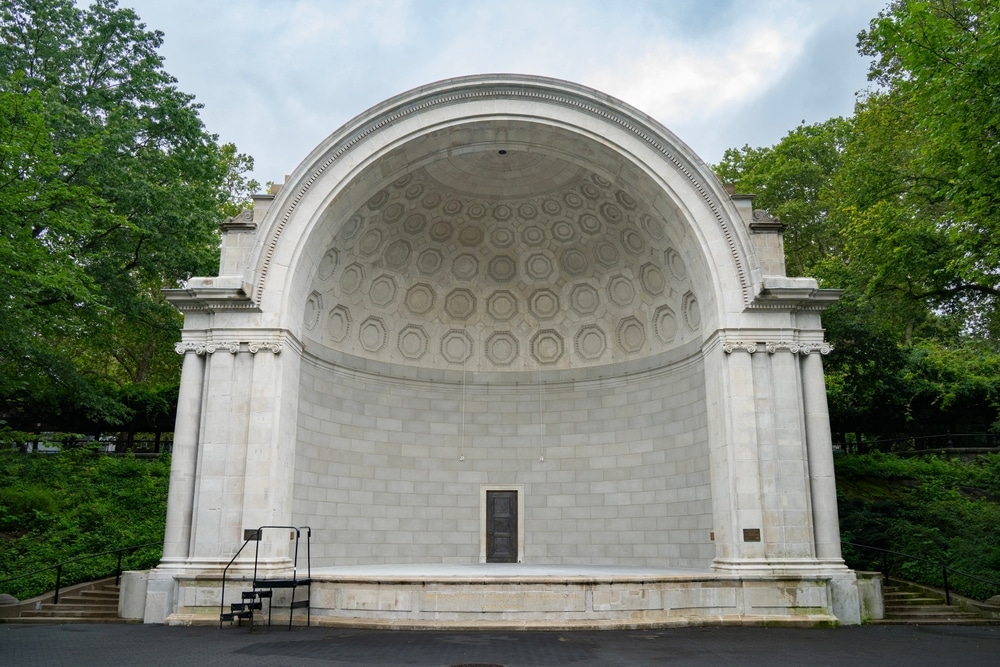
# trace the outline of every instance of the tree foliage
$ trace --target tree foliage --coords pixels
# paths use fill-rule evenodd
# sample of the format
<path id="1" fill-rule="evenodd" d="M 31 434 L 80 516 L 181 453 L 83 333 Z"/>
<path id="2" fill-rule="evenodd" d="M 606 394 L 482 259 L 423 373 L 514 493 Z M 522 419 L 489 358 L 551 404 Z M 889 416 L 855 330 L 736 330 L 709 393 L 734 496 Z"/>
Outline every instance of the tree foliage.
<path id="1" fill-rule="evenodd" d="M 774 147 L 728 150 L 716 171 L 741 191 L 757 193 L 756 205 L 778 215 L 787 226 L 786 249 L 789 272 L 817 277 L 823 286 L 845 288 L 844 297 L 823 318 L 836 349 L 827 362 L 827 375 L 834 431 L 861 433 L 868 439 L 1000 428 L 997 335 L 1000 331 L 1000 208 L 997 188 L 1000 172 L 1000 6 L 985 0 L 896 0 L 859 37 L 859 51 L 872 58 L 871 77 L 875 87 L 862 94 L 852 117 L 796 128 Z"/>
<path id="2" fill-rule="evenodd" d="M 917 174 L 931 180 L 935 196 L 950 203 L 956 214 L 956 222 L 991 221 L 994 226 L 1000 211 L 1000 196 L 996 186 L 1000 176 L 1000 6 L 990 0 L 896 0 L 872 22 L 869 30 L 859 35 L 860 52 L 873 58 L 869 77 L 880 85 L 878 96 L 896 96 L 906 101 L 909 120 L 906 127 L 915 133 L 914 160 Z M 964 230 L 977 235 L 985 230 L 974 225 Z"/>
<path id="3" fill-rule="evenodd" d="M 933 586 L 944 587 L 941 564 L 977 578 L 1000 583 L 1000 455 L 990 455 L 971 462 L 930 457 L 901 457 L 876 453 L 866 455 L 838 457 L 836 467 L 841 529 L 845 541 L 916 557 L 890 556 L 887 563 L 892 574 Z M 997 586 L 953 573 L 948 577 L 951 590 L 982 601 L 1000 592 Z M 882 554 L 847 546 L 844 551 L 845 560 L 854 568 L 882 570 Z"/>
<path id="4" fill-rule="evenodd" d="M 852 121 L 841 118 L 834 118 L 824 123 L 797 127 L 775 147 L 728 149 L 717 169 L 718 174 L 725 182 L 738 183 L 741 191 L 755 194 L 755 207 L 765 209 L 786 222 L 785 243 L 787 271 L 794 275 L 803 275 L 822 259 L 838 251 L 839 243 L 830 220 L 833 204 L 829 194 L 832 176 L 842 167 L 844 146 L 851 134 Z"/>
<path id="5" fill-rule="evenodd" d="M 53 454 L 24 454 L 0 450 L 0 580 L 21 576 L 79 556 L 150 543 L 154 544 L 131 554 L 123 561 L 126 568 L 143 568 L 155 565 L 161 555 L 170 463 L 168 456 L 146 460 L 117 456 L 98 455 L 87 449 L 72 449 Z M 116 557 L 111 555 L 77 562 L 65 567 L 62 582 L 63 586 L 108 576 L 114 572 Z M 54 589 L 55 570 L 48 570 L 37 575 L 19 579 L 3 586 L 1 592 L 25 599 Z"/>
<path id="6" fill-rule="evenodd" d="M 176 383 L 178 367 L 170 348 L 178 335 L 179 317 L 160 295 L 160 289 L 213 270 L 218 261 L 218 225 L 248 184 L 242 175 L 253 163 L 232 146 L 220 146 L 202 125 L 193 97 L 178 90 L 158 55 L 163 33 L 148 30 L 131 9 L 119 8 L 114 0 L 98 0 L 84 9 L 69 0 L 9 0 L 0 7 L 0 267 L 0 293 L 8 295 L 0 307 L 0 407 L 7 422 L 53 426 L 58 419 L 124 423 L 134 414 L 124 397 L 137 384 L 152 390 Z"/>
<path id="7" fill-rule="evenodd" d="M 962 325 L 995 335 L 999 326 L 997 308 L 1000 295 L 1000 150 L 1000 6 L 990 0 L 897 0 L 871 22 L 870 28 L 859 36 L 859 51 L 873 59 L 869 76 L 877 85 L 857 111 L 873 160 L 859 161 L 859 167 L 880 165 L 868 193 L 870 208 L 877 208 L 873 229 L 890 232 L 913 253 L 887 269 L 888 282 L 904 293 L 961 317 Z M 875 253 L 892 241 L 883 238 Z"/>

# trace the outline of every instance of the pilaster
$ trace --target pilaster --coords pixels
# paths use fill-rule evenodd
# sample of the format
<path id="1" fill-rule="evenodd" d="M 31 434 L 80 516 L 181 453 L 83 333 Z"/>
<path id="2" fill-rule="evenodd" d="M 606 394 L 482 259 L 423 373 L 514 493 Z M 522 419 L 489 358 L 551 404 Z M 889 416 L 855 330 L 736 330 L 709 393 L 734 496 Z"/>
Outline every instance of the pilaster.
<path id="1" fill-rule="evenodd" d="M 186 331 L 186 340 L 177 344 L 176 351 L 184 356 L 171 478 L 164 557 L 159 569 L 191 572 L 220 569 L 244 542 L 243 529 L 269 525 L 286 525 L 290 521 L 296 402 L 288 399 L 286 383 L 295 388 L 298 376 L 298 344 L 286 331 L 256 330 L 256 340 L 240 332 Z M 287 553 L 261 554 L 263 558 L 285 560 Z M 282 351 L 291 347 L 293 351 L 287 362 L 282 363 Z"/>
<path id="2" fill-rule="evenodd" d="M 705 351 L 710 361 L 713 353 L 722 357 L 715 370 L 706 362 L 706 373 L 722 373 L 718 387 L 723 429 L 713 436 L 713 493 L 719 502 L 728 497 L 732 523 L 725 524 L 726 507 L 716 504 L 717 548 L 716 568 L 725 570 L 820 569 L 838 565 L 839 553 L 839 533 L 828 421 L 820 357 L 833 348 L 821 341 L 798 342 L 795 337 L 813 335 L 757 330 L 746 340 L 737 337 L 741 332 L 722 332 L 716 349 Z"/>

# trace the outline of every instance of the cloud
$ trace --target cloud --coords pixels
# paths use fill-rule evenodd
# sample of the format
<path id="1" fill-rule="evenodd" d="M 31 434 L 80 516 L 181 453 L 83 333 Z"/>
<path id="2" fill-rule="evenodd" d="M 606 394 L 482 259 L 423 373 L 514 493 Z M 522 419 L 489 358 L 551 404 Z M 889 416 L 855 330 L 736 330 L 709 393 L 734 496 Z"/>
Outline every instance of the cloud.
<path id="1" fill-rule="evenodd" d="M 673 42 L 657 43 L 630 62 L 616 63 L 615 68 L 604 68 L 593 76 L 593 86 L 621 98 L 652 116 L 674 122 L 715 116 L 724 111 L 759 96 L 771 78 L 781 76 L 802 52 L 802 37 L 788 38 L 789 32 L 772 27 L 758 26 L 747 38 L 726 40 L 726 48 L 720 49 L 715 45 L 695 45 Z"/>
<path id="2" fill-rule="evenodd" d="M 208 128 L 257 158 L 257 180 L 279 179 L 342 123 L 392 95 L 448 77 L 491 72 L 517 72 L 565 79 L 593 87 L 622 99 L 664 123 L 706 159 L 717 162 L 726 146 L 773 143 L 804 118 L 819 120 L 849 112 L 855 91 L 864 86 L 864 71 L 854 50 L 855 35 L 882 6 L 885 0 L 840 0 L 832 4 L 809 0 L 627 0 L 509 0 L 505 2 L 453 0 L 121 0 L 135 9 L 149 27 L 165 32 L 166 69 L 179 79 L 178 86 L 204 104 L 203 118 Z"/>
<path id="3" fill-rule="evenodd" d="M 380 47 L 397 47 L 408 43 L 413 36 L 411 10 L 413 6 L 409 0 L 383 0 L 379 3 L 368 0 L 355 0 L 348 2 L 328 3 L 303 0 L 295 3 L 291 9 L 283 14 L 281 38 L 283 45 L 298 52 L 315 48 L 328 48 L 334 51 L 344 51 L 349 48 L 372 43 Z"/>

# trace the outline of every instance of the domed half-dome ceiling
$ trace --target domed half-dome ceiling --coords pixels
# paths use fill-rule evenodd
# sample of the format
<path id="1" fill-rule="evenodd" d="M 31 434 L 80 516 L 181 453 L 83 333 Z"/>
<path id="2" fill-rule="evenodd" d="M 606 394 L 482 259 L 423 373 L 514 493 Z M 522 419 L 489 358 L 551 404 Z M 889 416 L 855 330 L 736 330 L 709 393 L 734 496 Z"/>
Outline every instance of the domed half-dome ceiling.
<path id="1" fill-rule="evenodd" d="M 702 319 L 690 268 L 674 239 L 683 236 L 678 211 L 649 205 L 650 184 L 608 178 L 567 153 L 493 140 L 438 154 L 391 174 L 392 180 L 375 184 L 359 206 L 331 205 L 326 224 L 334 233 L 317 265 L 304 315 L 305 335 L 311 342 L 356 357 L 412 366 L 490 371 L 518 371 L 596 366 L 645 357 L 699 338 Z"/>

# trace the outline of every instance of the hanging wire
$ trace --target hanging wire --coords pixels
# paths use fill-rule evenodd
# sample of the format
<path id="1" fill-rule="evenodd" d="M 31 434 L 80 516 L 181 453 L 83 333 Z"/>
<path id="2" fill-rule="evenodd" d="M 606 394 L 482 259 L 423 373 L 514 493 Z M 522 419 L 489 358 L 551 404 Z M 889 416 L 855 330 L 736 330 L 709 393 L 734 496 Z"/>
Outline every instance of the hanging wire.
<path id="1" fill-rule="evenodd" d="M 539 435 L 538 448 L 540 453 L 539 458 L 540 463 L 544 461 L 544 447 L 543 443 L 544 435 L 543 412 L 543 394 L 542 373 L 541 366 L 538 369 L 538 402 L 539 424 Z"/>
<path id="2" fill-rule="evenodd" d="M 462 381 L 462 397 L 461 420 L 460 458 L 459 456 L 459 461 L 464 463 L 465 459 L 464 451 L 465 449 L 465 434 L 466 412 L 466 363 L 469 355 L 463 356 Z"/>

